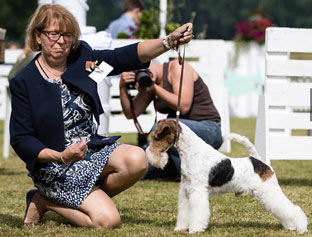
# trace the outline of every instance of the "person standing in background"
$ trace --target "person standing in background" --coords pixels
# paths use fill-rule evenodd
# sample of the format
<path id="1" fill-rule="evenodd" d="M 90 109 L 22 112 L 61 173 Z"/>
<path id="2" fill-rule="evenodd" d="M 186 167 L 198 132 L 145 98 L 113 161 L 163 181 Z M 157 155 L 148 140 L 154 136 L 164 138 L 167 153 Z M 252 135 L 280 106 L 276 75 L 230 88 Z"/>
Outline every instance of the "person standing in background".
<path id="1" fill-rule="evenodd" d="M 106 30 L 109 34 L 110 32 L 112 39 L 116 39 L 120 33 L 124 33 L 130 36 L 132 36 L 134 32 L 140 24 L 140 20 L 144 9 L 144 5 L 142 1 L 140 0 L 125 0 L 123 4 L 124 12 L 119 18 L 111 22 Z"/>

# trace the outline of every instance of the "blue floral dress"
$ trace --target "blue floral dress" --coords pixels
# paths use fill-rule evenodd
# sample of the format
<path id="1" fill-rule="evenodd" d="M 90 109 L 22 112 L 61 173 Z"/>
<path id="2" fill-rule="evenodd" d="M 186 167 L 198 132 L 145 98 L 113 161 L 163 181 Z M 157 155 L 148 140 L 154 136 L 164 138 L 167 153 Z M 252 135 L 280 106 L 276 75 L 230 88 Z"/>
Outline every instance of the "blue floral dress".
<path id="1" fill-rule="evenodd" d="M 29 174 L 41 194 L 58 203 L 75 208 L 79 208 L 91 190 L 94 186 L 107 162 L 109 157 L 112 152 L 120 143 L 114 142 L 113 144 L 107 145 L 103 148 L 97 151 L 89 149 L 84 160 L 75 161 L 65 164 L 53 162 L 47 163 L 37 163 L 35 171 Z M 58 80 L 44 78 L 52 83 L 56 83 L 60 86 L 62 103 L 65 135 L 65 148 L 79 141 L 82 137 L 86 137 L 88 143 L 90 139 L 91 135 L 96 133 L 97 127 L 93 120 L 90 106 L 91 98 L 81 90 L 65 82 L 63 84 Z"/>

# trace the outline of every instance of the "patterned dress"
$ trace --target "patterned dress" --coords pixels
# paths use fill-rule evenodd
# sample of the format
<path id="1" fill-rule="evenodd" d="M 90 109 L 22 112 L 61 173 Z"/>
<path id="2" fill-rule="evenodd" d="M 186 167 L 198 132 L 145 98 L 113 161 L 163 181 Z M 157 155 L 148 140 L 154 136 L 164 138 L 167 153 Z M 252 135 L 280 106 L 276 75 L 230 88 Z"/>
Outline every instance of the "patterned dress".
<path id="1" fill-rule="evenodd" d="M 96 151 L 89 149 L 84 160 L 75 161 L 65 164 L 53 162 L 47 163 L 37 163 L 35 171 L 29 174 L 41 194 L 54 201 L 67 206 L 75 208 L 79 208 L 91 190 L 94 186 L 107 162 L 109 157 L 112 152 L 120 143 L 116 142 Z M 86 137 L 88 143 L 91 135 L 96 133 L 97 127 L 93 121 L 90 105 L 91 98 L 81 90 L 65 82 L 63 84 L 58 80 L 44 78 L 49 82 L 58 84 L 61 91 L 64 124 L 65 138 L 65 148 L 79 141 L 82 137 Z"/>

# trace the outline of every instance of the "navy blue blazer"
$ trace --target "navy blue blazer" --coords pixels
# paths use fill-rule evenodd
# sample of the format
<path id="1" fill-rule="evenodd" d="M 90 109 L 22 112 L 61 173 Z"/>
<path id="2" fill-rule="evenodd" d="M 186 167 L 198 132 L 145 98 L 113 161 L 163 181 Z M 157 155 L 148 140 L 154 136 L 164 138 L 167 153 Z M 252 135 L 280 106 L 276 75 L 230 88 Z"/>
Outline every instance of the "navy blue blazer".
<path id="1" fill-rule="evenodd" d="M 40 55 L 37 55 L 20 73 L 10 81 L 10 89 L 12 97 L 12 110 L 10 122 L 10 141 L 11 145 L 17 154 L 26 164 L 26 168 L 30 171 L 34 171 L 37 161 L 38 155 L 42 149 L 47 148 L 53 149 L 57 151 L 62 151 L 65 149 L 64 144 L 64 129 L 62 107 L 60 90 L 58 85 L 46 81 L 41 75 L 35 64 L 35 60 Z M 86 61 L 93 61 L 98 60 L 99 65 L 103 60 L 114 68 L 110 75 L 117 75 L 124 71 L 128 71 L 141 68 L 146 68 L 149 64 L 142 64 L 138 58 L 137 49 L 137 44 L 134 44 L 112 50 L 92 50 L 86 42 L 81 41 L 77 50 L 68 56 L 67 64 L 67 68 L 61 77 L 65 81 L 79 88 L 92 97 L 92 111 L 97 122 L 99 123 L 99 115 L 104 112 L 99 99 L 96 82 L 87 75 L 91 74 L 85 68 Z"/>

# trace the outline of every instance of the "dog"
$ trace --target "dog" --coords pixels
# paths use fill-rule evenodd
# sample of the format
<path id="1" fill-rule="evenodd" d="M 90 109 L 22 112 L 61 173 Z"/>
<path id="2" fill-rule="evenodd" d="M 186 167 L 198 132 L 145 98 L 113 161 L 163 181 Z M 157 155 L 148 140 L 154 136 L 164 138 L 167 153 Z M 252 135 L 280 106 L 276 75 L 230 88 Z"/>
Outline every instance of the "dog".
<path id="1" fill-rule="evenodd" d="M 281 221 L 284 228 L 288 230 L 295 230 L 301 234 L 307 232 L 308 221 L 306 216 L 299 206 L 294 205 L 283 193 L 277 179 L 273 168 L 260 160 L 260 157 L 253 144 L 245 137 L 235 134 L 230 134 L 229 138 L 244 145 L 250 153 L 250 157 L 240 158 L 231 158 L 219 152 L 206 143 L 193 132 L 189 127 L 182 123 L 174 120 L 160 120 L 155 131 L 151 133 L 152 140 L 150 145 L 146 148 L 146 153 L 149 163 L 160 168 L 164 168 L 168 161 L 168 156 L 166 152 L 171 146 L 175 146 L 179 154 L 181 161 L 181 180 L 178 201 L 178 211 L 175 231 L 189 231 L 189 233 L 204 232 L 208 226 L 210 216 L 209 199 L 211 197 L 233 192 L 237 196 L 243 193 L 252 194 L 264 207 L 268 211 Z"/>

